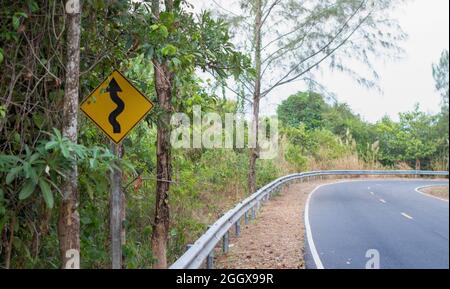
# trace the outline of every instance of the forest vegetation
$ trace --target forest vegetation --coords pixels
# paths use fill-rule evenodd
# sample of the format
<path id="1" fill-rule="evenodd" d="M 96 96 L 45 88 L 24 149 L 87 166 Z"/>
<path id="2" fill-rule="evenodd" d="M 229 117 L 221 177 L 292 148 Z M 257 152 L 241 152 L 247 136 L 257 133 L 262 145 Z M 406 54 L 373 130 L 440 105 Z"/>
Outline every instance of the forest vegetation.
<path id="1" fill-rule="evenodd" d="M 300 79 L 312 84 L 311 71 L 327 61 L 337 70 L 348 73 L 359 84 L 370 88 L 376 85 L 376 72 L 371 70 L 371 57 L 401 54 L 400 44 L 404 36 L 399 27 L 383 21 L 382 13 L 400 2 L 384 0 L 372 7 L 360 0 L 338 0 L 331 9 L 326 1 L 311 1 L 315 13 L 293 1 L 243 0 L 242 15 L 223 15 L 206 11 L 194 12 L 188 1 L 178 0 L 131 2 L 123 0 L 108 1 L 88 0 L 79 2 L 52 0 L 2 1 L 0 8 L 0 180 L 0 268 L 60 268 L 65 266 L 67 249 L 79 250 L 81 268 L 110 268 L 110 192 L 115 172 L 120 172 L 118 179 L 124 202 L 122 230 L 122 268 L 166 268 L 185 251 L 186 245 L 196 240 L 218 217 L 256 189 L 281 176 L 294 172 L 335 169 L 407 169 L 448 170 L 448 51 L 436 56 L 436 63 L 429 68 L 436 81 L 436 90 L 442 97 L 442 111 L 434 116 L 423 112 L 418 105 L 413 111 L 400 113 L 398 121 L 385 117 L 375 123 L 367 122 L 346 104 L 329 98 L 318 86 L 289 96 L 276 108 L 280 124 L 279 150 L 276 158 L 269 160 L 258 159 L 258 149 L 170 149 L 170 116 L 177 111 L 192 114 L 193 105 L 201 105 L 203 110 L 224 113 L 249 113 L 259 119 L 259 101 L 275 87 Z M 78 105 L 116 67 L 154 103 L 155 107 L 121 144 L 118 153 L 107 137 L 86 117 L 78 112 Z M 269 23 L 278 17 L 294 22 L 295 33 L 267 38 L 273 28 Z M 368 67 L 369 75 L 359 75 L 346 65 L 349 58 L 358 59 Z M 239 31 L 250 32 L 243 42 L 235 37 Z M 326 30 L 316 23 L 329 23 Z M 286 71 L 277 71 L 276 66 L 282 66 Z M 225 91 L 234 90 L 233 98 Z M 271 78 L 278 73 L 280 78 Z"/>

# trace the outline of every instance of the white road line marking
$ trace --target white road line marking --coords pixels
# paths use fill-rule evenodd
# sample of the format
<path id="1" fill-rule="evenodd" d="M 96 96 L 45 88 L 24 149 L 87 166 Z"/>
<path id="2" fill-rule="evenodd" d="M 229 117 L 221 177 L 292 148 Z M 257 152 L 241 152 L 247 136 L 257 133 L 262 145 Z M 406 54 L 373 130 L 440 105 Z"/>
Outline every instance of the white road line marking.
<path id="1" fill-rule="evenodd" d="M 427 186 L 422 186 L 415 189 L 416 192 L 428 197 L 430 197 L 441 201 L 448 202 L 449 202 L 449 200 L 443 199 L 436 196 L 431 195 L 420 191 L 422 189 L 432 187 L 438 187 L 441 185 L 425 185 Z"/>
<path id="2" fill-rule="evenodd" d="M 326 185 L 330 185 L 332 184 L 325 184 L 325 185 L 321 185 L 316 187 L 309 195 L 306 203 L 304 216 L 305 222 L 306 231 L 307 239 L 310 250 L 317 269 L 324 269 L 324 267 L 316 248 L 313 238 L 312 232 L 309 219 L 309 206 L 312 195 L 320 188 Z"/>
<path id="3" fill-rule="evenodd" d="M 413 217 L 407 214 L 402 212 L 401 215 L 408 219 L 413 220 Z"/>
<path id="4" fill-rule="evenodd" d="M 382 203 L 386 204 L 387 202 L 383 199 L 378 200 Z"/>

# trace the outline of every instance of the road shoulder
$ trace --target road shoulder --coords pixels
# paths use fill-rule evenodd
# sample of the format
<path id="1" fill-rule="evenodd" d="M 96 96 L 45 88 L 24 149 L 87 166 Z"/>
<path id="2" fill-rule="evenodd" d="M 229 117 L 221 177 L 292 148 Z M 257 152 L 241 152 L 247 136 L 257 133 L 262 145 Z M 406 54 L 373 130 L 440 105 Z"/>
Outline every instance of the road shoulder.
<path id="1" fill-rule="evenodd" d="M 425 194 L 431 197 L 433 197 L 447 201 L 449 200 L 449 186 L 428 186 L 430 187 L 426 187 L 418 188 L 417 191 L 423 194 Z"/>

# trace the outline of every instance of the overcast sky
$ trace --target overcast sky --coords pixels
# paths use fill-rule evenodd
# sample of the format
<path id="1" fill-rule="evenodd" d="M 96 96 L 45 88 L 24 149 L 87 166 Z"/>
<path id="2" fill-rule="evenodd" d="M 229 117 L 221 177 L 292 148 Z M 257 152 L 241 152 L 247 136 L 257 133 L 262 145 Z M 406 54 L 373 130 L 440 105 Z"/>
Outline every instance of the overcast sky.
<path id="1" fill-rule="evenodd" d="M 415 104 L 419 103 L 422 110 L 431 113 L 437 113 L 440 108 L 440 96 L 435 90 L 431 64 L 438 61 L 442 50 L 449 49 L 449 0 L 414 0 L 408 2 L 400 9 L 393 11 L 393 17 L 398 19 L 400 24 L 409 37 L 407 41 L 402 45 L 406 52 L 406 56 L 398 61 L 385 63 L 382 59 L 376 64 L 380 77 L 379 85 L 384 92 L 371 91 L 361 87 L 346 76 L 342 74 L 325 70 L 319 78 L 320 82 L 336 95 L 339 101 L 348 103 L 354 112 L 359 114 L 368 121 L 375 122 L 386 115 L 398 120 L 398 113 L 412 110 Z M 305 88 L 299 83 L 292 83 L 275 90 L 262 102 L 261 109 L 263 114 L 274 114 L 278 104 L 292 94 Z M 210 8 L 220 9 L 209 0 L 195 0 L 196 9 Z"/>

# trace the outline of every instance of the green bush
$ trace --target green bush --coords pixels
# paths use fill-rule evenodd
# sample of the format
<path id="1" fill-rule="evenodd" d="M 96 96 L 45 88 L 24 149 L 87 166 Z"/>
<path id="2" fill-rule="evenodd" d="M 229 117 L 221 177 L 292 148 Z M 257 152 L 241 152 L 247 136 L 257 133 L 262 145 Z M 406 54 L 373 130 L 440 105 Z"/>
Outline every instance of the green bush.
<path id="1" fill-rule="evenodd" d="M 292 144 L 288 144 L 288 147 L 285 153 L 285 157 L 286 161 L 294 167 L 296 171 L 301 172 L 307 170 L 308 159 L 302 154 L 302 149 L 297 145 Z"/>

